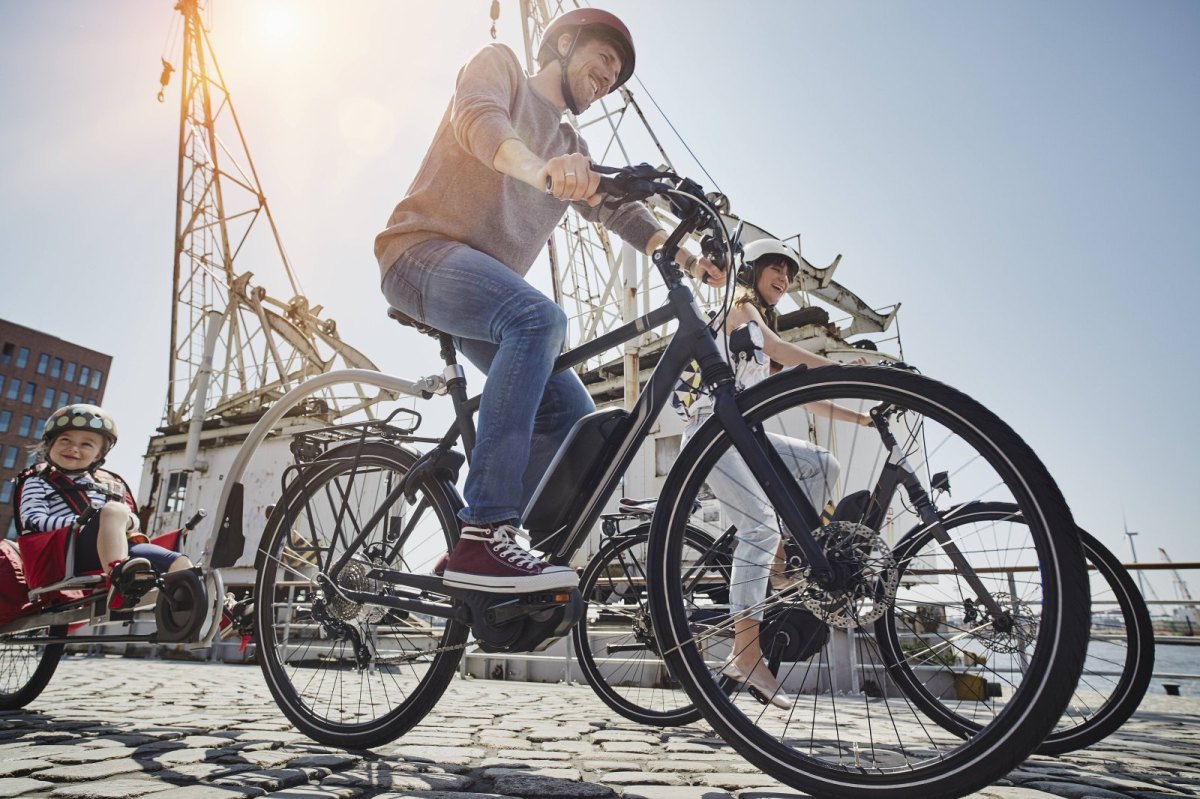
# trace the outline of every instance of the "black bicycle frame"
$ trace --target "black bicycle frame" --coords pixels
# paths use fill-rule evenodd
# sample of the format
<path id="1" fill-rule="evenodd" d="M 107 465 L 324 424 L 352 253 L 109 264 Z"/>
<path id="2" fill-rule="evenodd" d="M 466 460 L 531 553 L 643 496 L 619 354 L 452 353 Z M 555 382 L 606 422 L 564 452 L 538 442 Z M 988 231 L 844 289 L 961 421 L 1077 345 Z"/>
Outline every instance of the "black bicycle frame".
<path id="1" fill-rule="evenodd" d="M 812 579 L 819 581 L 833 577 L 825 555 L 810 533 L 820 527 L 820 517 L 788 470 L 778 468 L 736 406 L 733 374 L 718 348 L 708 321 L 675 267 L 669 245 L 655 254 L 654 260 L 668 288 L 667 304 L 594 340 L 564 353 L 556 360 L 554 371 L 562 371 L 673 319 L 680 323 L 632 410 L 626 431 L 599 481 L 589 489 L 581 507 L 564 530 L 556 531 L 553 548 L 546 556 L 551 563 L 566 564 L 585 541 L 658 416 L 667 403 L 679 377 L 693 359 L 700 364 L 702 380 L 714 388 L 715 415 L 780 516 L 805 556 Z M 460 437 L 469 460 L 475 430 L 471 415 L 478 406 L 478 396 L 468 400 L 460 383 L 451 394 L 457 417 L 441 441 L 415 464 L 408 477 L 417 478 L 423 463 L 437 462 Z M 442 616 L 452 615 L 449 605 L 341 589 L 331 579 L 329 588 L 352 601 L 385 604 Z M 404 480 L 391 491 L 330 571 L 335 576 L 384 516 L 387 508 L 405 493 L 413 493 L 409 478 Z M 373 577 L 397 585 L 450 594 L 460 593 L 440 586 L 440 579 L 379 568 L 371 571 Z M 456 367 L 453 350 L 442 347 L 448 373 Z"/>

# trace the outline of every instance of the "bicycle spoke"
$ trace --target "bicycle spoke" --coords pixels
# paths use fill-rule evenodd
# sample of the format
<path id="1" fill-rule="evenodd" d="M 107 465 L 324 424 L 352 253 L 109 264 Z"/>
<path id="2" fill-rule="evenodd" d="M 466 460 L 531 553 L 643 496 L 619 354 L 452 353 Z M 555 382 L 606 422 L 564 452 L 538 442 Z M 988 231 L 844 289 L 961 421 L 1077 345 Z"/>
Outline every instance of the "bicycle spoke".
<path id="1" fill-rule="evenodd" d="M 814 578 L 775 508 L 716 423 L 710 422 L 688 443 L 668 481 L 654 522 L 665 554 L 652 549 L 651 570 L 655 619 L 668 638 L 662 650 L 708 720 L 749 759 L 795 787 L 826 796 L 921 795 L 920 783 L 942 774 L 967 786 L 1005 759 L 1011 764 L 1026 755 L 1065 704 L 1065 688 L 1050 675 L 1060 668 L 1068 684 L 1077 665 L 1061 653 L 1080 647 L 1076 629 L 1067 645 L 1049 638 L 1086 607 L 1076 549 L 1045 516 L 1065 513 L 1061 501 L 1011 466 L 1014 457 L 1032 457 L 1004 437 L 1004 455 L 980 430 L 994 422 L 964 421 L 945 404 L 926 402 L 921 392 L 869 382 L 880 370 L 849 368 L 823 370 L 846 379 L 824 390 L 802 390 L 812 373 L 792 375 L 793 394 L 765 383 L 748 391 L 741 402 L 773 461 L 792 475 L 795 494 L 821 516 L 821 527 L 807 532 L 828 558 L 833 574 L 826 584 Z M 687 577 L 687 564 L 677 553 L 681 527 L 694 522 L 692 507 L 699 499 L 702 515 L 715 505 L 722 525 L 738 529 L 731 560 L 731 603 L 726 615 L 694 624 L 686 595 L 675 593 Z M 1038 525 L 963 525 L 950 505 L 973 505 L 983 498 L 1004 499 L 1024 518 L 1037 515 Z M 1004 729 L 1006 733 L 972 740 L 931 713 L 949 703 L 970 713 L 978 728 Z M 880 414 L 873 430 L 850 422 L 847 410 L 863 414 L 874 409 Z M 929 382 L 885 370 L 882 376 L 900 386 Z M 722 665 L 749 675 L 743 684 L 720 679 Z M 880 423 L 889 426 L 895 446 L 888 448 Z M 947 505 L 940 517 L 931 499 Z M 970 401 L 947 392 L 948 401 Z"/>
<path id="2" fill-rule="evenodd" d="M 421 615 L 384 605 L 360 604 L 326 588 L 333 581 L 341 590 L 389 595 L 391 584 L 371 576 L 375 568 L 431 574 L 435 560 L 450 549 L 457 528 L 453 506 L 439 494 L 436 482 L 413 504 L 391 494 L 413 459 L 388 445 L 367 443 L 361 456 L 316 461 L 281 501 L 275 527 L 264 535 L 266 553 L 256 592 L 260 658 L 272 692 L 291 719 L 310 736 L 327 743 L 364 746 L 388 740 L 418 721 L 452 676 L 467 634 L 463 627 L 436 616 Z M 315 564 L 341 564 L 336 574 L 327 574 Z"/>

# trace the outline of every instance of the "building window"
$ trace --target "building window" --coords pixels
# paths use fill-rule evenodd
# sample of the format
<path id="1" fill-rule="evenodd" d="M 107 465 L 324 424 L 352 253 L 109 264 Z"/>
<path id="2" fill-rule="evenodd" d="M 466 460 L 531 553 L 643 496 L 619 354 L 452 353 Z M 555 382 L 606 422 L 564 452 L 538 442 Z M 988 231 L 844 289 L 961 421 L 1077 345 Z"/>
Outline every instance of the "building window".
<path id="1" fill-rule="evenodd" d="M 26 437 L 29 435 L 33 425 L 33 418 L 28 415 L 23 415 L 19 428 L 18 435 L 22 437 Z"/>
<path id="2" fill-rule="evenodd" d="M 50 372 L 50 376 L 53 378 L 57 378 L 61 376 L 63 362 L 61 358 L 55 357 L 51 363 Z"/>
<path id="3" fill-rule="evenodd" d="M 80 371 L 79 384 L 85 386 L 88 384 L 90 373 L 90 369 L 86 366 L 82 366 Z"/>
<path id="4" fill-rule="evenodd" d="M 18 350 L 16 362 L 16 367 L 22 369 L 26 367 L 29 359 L 30 351 L 28 347 L 22 347 Z"/>
<path id="5" fill-rule="evenodd" d="M 10 469 L 14 468 L 18 454 L 18 448 L 14 446 L 8 446 L 5 452 L 3 463 L 3 468 Z"/>
<path id="6" fill-rule="evenodd" d="M 20 392 L 20 389 L 22 384 L 20 380 L 14 379 L 10 379 L 5 397 L 10 400 L 16 400 Z"/>
<path id="7" fill-rule="evenodd" d="M 76 370 L 76 364 L 73 362 L 68 362 L 67 364 L 66 371 L 63 378 L 67 381 L 74 381 Z"/>
<path id="8" fill-rule="evenodd" d="M 0 394 L 4 393 L 3 392 L 3 388 L 5 383 L 5 377 L 2 375 L 0 375 Z"/>
<path id="9" fill-rule="evenodd" d="M 86 401 L 88 403 L 86 404 L 96 405 L 98 404 L 94 397 L 88 397 Z"/>
<path id="10" fill-rule="evenodd" d="M 53 405 L 55 393 L 53 387 L 47 387 L 45 391 L 41 405 L 45 409 L 51 409 Z"/>
<path id="11" fill-rule="evenodd" d="M 83 402 L 83 398 L 79 395 L 74 395 L 73 398 L 73 403 L 78 404 Z"/>
<path id="12" fill-rule="evenodd" d="M 6 504 L 11 501 L 13 492 L 13 481 L 11 479 L 0 482 L 0 503 Z"/>
<path id="13" fill-rule="evenodd" d="M 11 363 L 14 346 L 10 343 L 5 343 L 0 351 L 0 365 L 6 365 Z"/>
<path id="14" fill-rule="evenodd" d="M 36 372 L 39 374 L 46 374 L 49 364 L 50 356 L 45 353 L 41 353 L 37 363 Z"/>
<path id="15" fill-rule="evenodd" d="M 91 382 L 91 388 L 98 391 L 100 388 L 100 384 L 103 376 L 103 372 L 97 369 L 93 371 Z"/>
<path id="16" fill-rule="evenodd" d="M 682 436 L 677 434 L 672 436 L 663 436 L 655 439 L 655 475 L 659 477 L 665 476 L 675 462 L 680 451 Z"/>
<path id="17" fill-rule="evenodd" d="M 12 413 L 9 411 L 2 411 L 0 414 L 0 433 L 5 433 L 8 431 L 12 417 Z"/>
<path id="18" fill-rule="evenodd" d="M 69 398 L 69 394 L 64 391 L 60 391 L 58 395 L 58 408 L 64 407 L 68 404 Z"/>
<path id="19" fill-rule="evenodd" d="M 25 383 L 25 389 L 22 395 L 22 402 L 26 404 L 33 404 L 35 397 L 37 385 L 32 382 Z"/>
<path id="20" fill-rule="evenodd" d="M 163 500 L 162 512 L 168 514 L 181 514 L 184 508 L 187 492 L 189 473 L 184 471 L 177 471 L 169 474 L 167 489 Z"/>

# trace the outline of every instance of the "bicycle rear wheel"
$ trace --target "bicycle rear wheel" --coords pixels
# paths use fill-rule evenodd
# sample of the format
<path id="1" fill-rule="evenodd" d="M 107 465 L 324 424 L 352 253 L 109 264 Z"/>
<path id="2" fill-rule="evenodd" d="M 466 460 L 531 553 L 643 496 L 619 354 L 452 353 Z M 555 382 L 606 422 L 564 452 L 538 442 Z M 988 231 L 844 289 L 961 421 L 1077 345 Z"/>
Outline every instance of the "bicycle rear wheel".
<path id="1" fill-rule="evenodd" d="M 1088 628 L 1091 632 L 1080 680 L 1064 714 L 1036 751 L 1053 756 L 1078 749 L 1101 740 L 1125 722 L 1136 709 L 1149 685 L 1154 659 L 1154 639 L 1149 612 L 1134 583 L 1116 558 L 1092 536 L 1079 530 L 1085 558 L 1094 571 L 1090 580 L 1092 617 Z M 1012 690 L 1014 677 L 1005 668 L 1013 664 L 994 650 L 996 644 L 972 633 L 971 626 L 983 621 L 977 613 L 964 613 L 959 597 L 948 596 L 938 602 L 946 617 L 963 619 L 923 631 L 916 602 L 897 601 L 894 612 L 877 622 L 877 632 L 890 672 L 906 693 L 936 721 L 962 737 L 976 733 L 998 709 L 987 694 Z M 943 526 L 958 540 L 1009 540 L 1025 537 L 1024 518 L 1011 504 L 984 502 L 953 508 L 943 513 Z M 896 547 L 902 573 L 911 565 L 918 575 L 922 565 L 937 557 L 938 544 L 928 526 L 918 526 Z M 948 680 L 974 683 L 981 691 L 961 691 L 952 696 L 937 687 Z"/>
<path id="2" fill-rule="evenodd" d="M 732 443 L 717 421 L 706 422 L 680 455 L 666 481 L 652 528 L 650 557 L 651 613 L 670 667 L 708 721 L 739 752 L 766 773 L 795 788 L 820 796 L 928 799 L 962 795 L 992 783 L 1024 759 L 1048 733 L 1065 708 L 1082 666 L 1088 614 L 1087 578 L 1069 509 L 1036 456 L 1003 422 L 973 400 L 942 384 L 898 369 L 848 366 L 785 372 L 742 393 L 736 402 L 757 436 L 776 453 L 776 465 L 803 472 L 797 441 L 813 442 L 832 452 L 840 463 L 840 479 L 833 479 L 834 467 L 800 476 L 815 506 L 837 503 L 829 521 L 813 533 L 834 567 L 837 583 L 825 588 L 808 579 L 802 563 L 788 562 L 795 585 L 784 593 L 762 593 L 758 602 L 721 623 L 698 630 L 690 621 L 680 587 L 684 533 L 694 504 Z M 1011 502 L 1029 519 L 1022 538 L 952 546 L 924 577 L 926 591 L 948 594 L 970 574 L 977 606 L 986 606 L 994 622 L 979 634 L 1007 648 L 1006 658 L 1025 658 L 1027 666 L 992 718 L 966 740 L 936 724 L 890 679 L 874 627 L 910 589 L 902 585 L 895 538 L 918 522 L 908 496 L 897 495 L 882 509 L 881 478 L 902 455 L 927 485 L 954 490 L 956 497 Z M 719 674 L 724 659 L 734 654 L 730 628 L 759 609 L 767 626 L 774 613 L 805 611 L 833 630 L 827 644 L 815 633 L 795 653 L 773 658 L 790 707 L 786 711 L 758 701 L 742 686 L 728 694 Z M 777 516 L 756 482 L 715 498 L 723 513 L 780 529 Z M 885 408 L 900 449 L 890 453 L 875 431 L 838 420 L 834 405 L 861 412 Z M 730 483 L 727 471 L 709 486 Z"/>
<path id="3" fill-rule="evenodd" d="M 0 710 L 16 710 L 26 706 L 40 695 L 57 669 L 64 650 L 65 644 L 11 643 L 12 636 L 2 636 L 0 640 Z M 41 638 L 64 635 L 67 629 L 65 625 L 24 631 L 14 634 L 24 638 Z"/>
<path id="4" fill-rule="evenodd" d="M 278 502 L 263 537 L 255 589 L 258 658 L 268 686 L 283 712 L 300 730 L 321 743 L 346 748 L 365 748 L 394 740 L 420 721 L 439 699 L 455 672 L 469 629 L 457 621 L 350 601 L 329 586 L 331 568 L 351 548 L 351 559 L 335 578 L 339 588 L 441 602 L 447 597 L 399 588 L 370 576 L 375 566 L 416 574 L 432 574 L 437 560 L 451 549 L 459 534 L 453 490 L 430 478 L 416 486 L 414 502 L 392 495 L 417 458 L 412 452 L 383 442 L 345 445 L 304 466 Z M 365 532 L 365 541 L 355 546 L 354 540 Z"/>
<path id="5" fill-rule="evenodd" d="M 597 554 L 585 566 L 579 587 L 588 609 L 570 633 L 577 659 L 588 683 L 604 703 L 628 719 L 651 726 L 678 726 L 698 720 L 701 715 L 677 681 L 669 673 L 651 624 L 645 564 L 650 524 L 646 523 L 608 539 Z M 692 611 L 700 624 L 703 616 L 724 615 L 714 609 L 728 605 L 729 554 L 715 549 L 715 538 L 700 529 L 688 528 L 684 535 L 685 561 L 693 565 L 689 578 Z"/>

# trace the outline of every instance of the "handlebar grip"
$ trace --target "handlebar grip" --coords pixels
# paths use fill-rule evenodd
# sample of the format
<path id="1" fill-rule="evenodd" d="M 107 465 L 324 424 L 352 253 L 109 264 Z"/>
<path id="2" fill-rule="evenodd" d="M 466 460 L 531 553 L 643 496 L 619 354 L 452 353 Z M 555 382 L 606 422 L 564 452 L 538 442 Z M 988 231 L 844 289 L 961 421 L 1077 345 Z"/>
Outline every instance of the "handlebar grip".
<path id="1" fill-rule="evenodd" d="M 621 195 L 623 192 L 617 181 L 612 178 L 601 176 L 599 182 L 597 191 L 601 193 L 612 195 Z M 545 180 L 544 193 L 552 195 L 552 180 L 548 174 Z"/>

